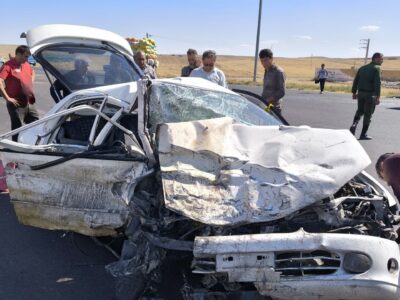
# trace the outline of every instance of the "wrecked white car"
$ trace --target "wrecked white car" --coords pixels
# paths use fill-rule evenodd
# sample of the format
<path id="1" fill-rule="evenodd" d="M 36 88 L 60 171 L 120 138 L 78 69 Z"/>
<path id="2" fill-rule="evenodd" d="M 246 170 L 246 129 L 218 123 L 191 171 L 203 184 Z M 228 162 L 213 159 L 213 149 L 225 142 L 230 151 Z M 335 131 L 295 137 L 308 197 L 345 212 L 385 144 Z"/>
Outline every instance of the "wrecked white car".
<path id="1" fill-rule="evenodd" d="M 267 112 L 244 96 L 204 80 L 196 78 L 179 78 L 164 80 L 139 80 L 141 73 L 131 60 L 131 50 L 125 40 L 113 34 L 86 27 L 77 30 L 76 26 L 48 25 L 27 32 L 27 41 L 35 57 L 46 70 L 67 91 L 66 95 L 57 94 L 58 103 L 39 121 L 0 136 L 1 156 L 6 169 L 11 200 L 20 223 L 49 229 L 72 231 L 91 236 L 116 236 L 124 239 L 120 259 L 106 267 L 117 279 L 117 294 L 119 298 L 166 297 L 157 289 L 164 277 L 174 276 L 180 284 L 180 296 L 185 299 L 252 299 L 269 297 L 273 299 L 400 299 L 399 284 L 398 203 L 376 180 L 363 171 L 370 162 L 368 156 L 354 137 L 346 130 L 334 130 L 287 126 L 281 118 Z M 68 80 L 67 73 L 74 68 L 74 59 L 89 56 L 93 80 L 81 86 Z M 116 84 L 105 81 L 108 61 L 113 54 L 130 75 Z M 18 143 L 8 139 L 15 134 L 20 134 Z"/>

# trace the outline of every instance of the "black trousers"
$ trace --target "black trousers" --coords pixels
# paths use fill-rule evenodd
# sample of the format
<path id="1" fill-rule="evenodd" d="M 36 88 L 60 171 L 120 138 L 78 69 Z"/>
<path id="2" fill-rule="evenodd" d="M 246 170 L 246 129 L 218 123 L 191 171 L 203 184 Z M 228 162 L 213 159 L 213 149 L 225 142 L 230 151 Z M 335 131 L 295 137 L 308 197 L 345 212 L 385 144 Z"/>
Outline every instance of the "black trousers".
<path id="1" fill-rule="evenodd" d="M 11 103 L 7 102 L 7 106 L 8 112 L 10 116 L 11 122 L 11 130 L 17 129 L 17 128 L 21 127 L 23 123 L 28 124 L 35 121 L 39 119 L 39 115 L 34 105 L 28 104 L 27 106 L 23 107 L 16 107 Z M 18 140 L 18 134 L 12 136 L 12 140 L 17 142 Z"/>
<path id="2" fill-rule="evenodd" d="M 324 91 L 325 83 L 326 79 L 319 79 L 320 89 L 321 93 L 322 92 Z"/>

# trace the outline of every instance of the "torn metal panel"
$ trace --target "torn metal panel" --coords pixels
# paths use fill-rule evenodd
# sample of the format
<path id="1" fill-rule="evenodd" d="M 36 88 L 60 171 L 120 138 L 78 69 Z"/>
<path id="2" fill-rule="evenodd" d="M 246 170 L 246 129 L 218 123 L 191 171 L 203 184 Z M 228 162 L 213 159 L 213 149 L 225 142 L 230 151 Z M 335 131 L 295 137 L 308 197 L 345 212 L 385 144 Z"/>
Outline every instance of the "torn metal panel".
<path id="1" fill-rule="evenodd" d="M 195 220 L 212 225 L 227 225 L 268 221 L 281 218 L 333 194 L 348 181 L 369 165 L 370 159 L 356 139 L 346 130 L 317 129 L 306 127 L 272 126 L 250 126 L 236 123 L 230 118 L 220 118 L 199 121 L 162 124 L 159 129 L 159 157 L 162 175 L 165 203 L 168 208 Z"/>
<path id="2" fill-rule="evenodd" d="M 195 271 L 202 261 L 215 261 L 215 266 L 207 273 L 227 273 L 230 282 L 253 282 L 260 294 L 277 299 L 398 299 L 400 295 L 398 267 L 394 272 L 388 269 L 388 262 L 392 259 L 399 261 L 400 257 L 400 251 L 397 243 L 389 240 L 368 236 L 325 233 L 310 233 L 300 230 L 292 233 L 259 234 L 247 235 L 203 237 L 196 237 L 194 243 Z M 350 253 L 363 255 L 369 258 L 370 262 L 366 269 L 359 272 L 353 270 L 350 272 L 345 261 L 345 256 Z M 202 269 L 203 275 L 208 272 Z"/>
<path id="3" fill-rule="evenodd" d="M 89 159 L 74 159 L 58 165 L 41 170 L 31 171 L 30 166 L 52 161 L 60 157 L 52 156 L 3 152 L 2 158 L 5 165 L 11 162 L 17 166 L 14 168 L 6 167 L 7 177 L 12 201 L 19 221 L 24 224 L 49 229 L 57 229 L 68 230 L 92 236 L 115 235 L 115 230 L 125 224 L 128 218 L 129 210 L 128 205 L 131 195 L 136 184 L 136 180 L 146 173 L 147 168 L 144 162 Z"/>

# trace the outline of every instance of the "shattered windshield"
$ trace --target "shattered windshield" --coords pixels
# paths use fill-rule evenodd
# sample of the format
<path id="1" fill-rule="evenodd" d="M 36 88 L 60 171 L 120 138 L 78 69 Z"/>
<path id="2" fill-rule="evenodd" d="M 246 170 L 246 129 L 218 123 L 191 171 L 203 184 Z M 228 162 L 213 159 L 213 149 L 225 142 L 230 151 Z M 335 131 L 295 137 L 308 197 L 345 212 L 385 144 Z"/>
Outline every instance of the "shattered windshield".
<path id="1" fill-rule="evenodd" d="M 116 52 L 106 49 L 86 47 L 80 47 L 72 46 L 55 46 L 47 48 L 40 52 L 40 56 L 44 61 L 45 67 L 49 69 L 54 76 L 71 90 L 77 90 L 100 86 L 136 81 L 141 78 L 135 71 L 132 65 L 128 62 L 126 58 Z"/>
<path id="2" fill-rule="evenodd" d="M 276 125 L 281 125 L 280 121 L 245 98 L 239 95 L 217 91 L 206 90 L 187 86 L 165 83 L 153 84 L 151 88 L 149 105 L 150 113 L 149 124 L 151 133 L 155 132 L 157 124 L 191 121 L 222 117 L 226 116 L 244 124 L 253 125 L 263 125 L 267 126 Z"/>

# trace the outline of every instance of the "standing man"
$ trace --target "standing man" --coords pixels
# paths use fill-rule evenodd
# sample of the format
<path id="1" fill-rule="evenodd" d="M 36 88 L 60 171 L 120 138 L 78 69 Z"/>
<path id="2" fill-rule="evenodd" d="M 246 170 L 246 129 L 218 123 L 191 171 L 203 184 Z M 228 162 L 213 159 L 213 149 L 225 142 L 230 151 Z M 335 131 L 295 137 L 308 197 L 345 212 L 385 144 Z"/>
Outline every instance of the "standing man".
<path id="1" fill-rule="evenodd" d="M 200 67 L 200 60 L 199 60 L 197 51 L 194 49 L 188 49 L 187 52 L 187 58 L 189 65 L 186 66 L 182 68 L 181 73 L 181 77 L 189 77 L 192 70 L 193 70 L 196 68 Z"/>
<path id="2" fill-rule="evenodd" d="M 190 73 L 190 77 L 198 77 L 203 78 L 224 87 L 227 87 L 225 76 L 224 72 L 216 67 L 215 68 L 216 57 L 217 59 L 216 52 L 212 50 L 208 50 L 203 53 L 202 58 L 202 66 L 195 69 Z"/>
<path id="3" fill-rule="evenodd" d="M 285 94 L 285 75 L 283 69 L 277 66 L 273 62 L 273 52 L 269 49 L 262 49 L 259 53 L 259 57 L 262 64 L 265 70 L 263 82 L 263 89 L 261 97 L 262 97 L 265 104 L 268 105 L 272 104 L 277 112 L 281 114 L 282 112 L 282 99 Z"/>
<path id="4" fill-rule="evenodd" d="M 154 69 L 146 63 L 146 56 L 144 52 L 142 51 L 137 51 L 134 55 L 134 60 L 136 64 L 137 64 L 144 74 L 145 75 L 146 75 L 153 79 L 156 79 L 157 77 Z"/>
<path id="5" fill-rule="evenodd" d="M 11 129 L 13 130 L 21 127 L 23 123 L 27 124 L 35 121 L 39 118 L 38 113 L 34 105 L 35 99 L 33 89 L 33 83 L 34 75 L 31 65 L 27 62 L 31 52 L 27 46 L 21 45 L 16 48 L 14 57 L 4 64 L 0 70 L 0 95 L 6 100 L 8 112 L 11 120 Z M 18 141 L 18 135 L 12 136 L 13 141 Z"/>
<path id="6" fill-rule="evenodd" d="M 328 77 L 328 73 L 326 69 L 325 68 L 325 64 L 321 64 L 321 68 L 318 72 L 318 74 L 317 79 L 319 80 L 320 88 L 320 94 L 322 94 L 324 90 L 325 84 L 325 82 Z"/>
<path id="7" fill-rule="evenodd" d="M 383 53 L 374 53 L 372 57 L 371 63 L 363 66 L 359 69 L 353 82 L 352 91 L 354 100 L 357 99 L 358 106 L 354 118 L 352 126 L 350 127 L 350 131 L 354 136 L 357 125 L 361 117 L 364 115 L 362 131 L 360 137 L 361 140 L 371 140 L 373 137 L 368 136 L 367 133 L 376 105 L 379 105 L 380 101 L 381 77 L 381 73 L 380 66 L 383 62 Z"/>
<path id="8" fill-rule="evenodd" d="M 400 200 L 400 153 L 385 153 L 379 157 L 375 165 L 376 171 L 380 178 L 386 181 L 388 185 L 392 187 L 394 193 L 398 200 Z"/>

